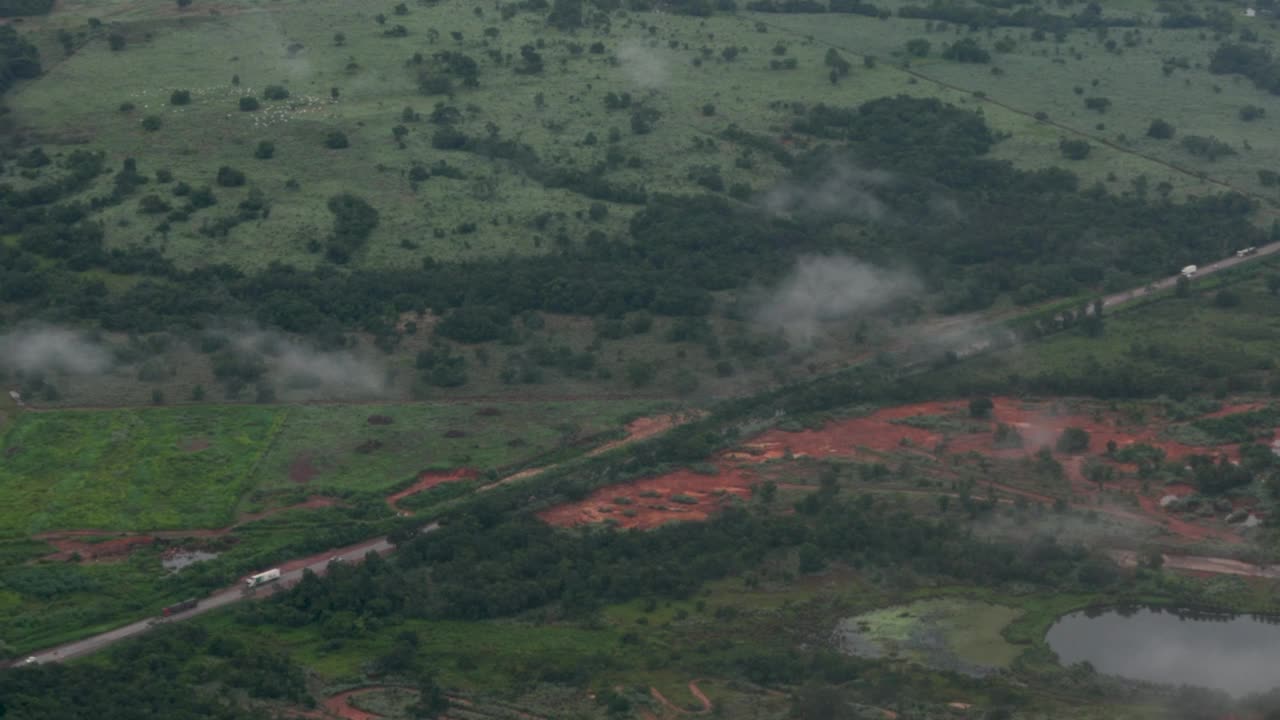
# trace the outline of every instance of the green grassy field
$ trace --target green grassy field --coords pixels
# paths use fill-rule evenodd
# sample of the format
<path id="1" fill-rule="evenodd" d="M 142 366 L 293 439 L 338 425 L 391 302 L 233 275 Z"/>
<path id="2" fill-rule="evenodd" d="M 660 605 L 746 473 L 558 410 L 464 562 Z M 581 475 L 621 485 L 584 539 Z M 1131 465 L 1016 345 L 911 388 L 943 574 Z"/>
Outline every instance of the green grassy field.
<path id="1" fill-rule="evenodd" d="M 423 258 L 487 257 L 548 252 L 559 233 L 620 232 L 636 206 L 608 202 L 609 216 L 595 221 L 586 217 L 591 198 L 538 184 L 503 161 L 431 147 L 434 124 L 400 118 L 406 105 L 424 116 L 440 101 L 464 111 L 459 127 L 471 135 L 493 134 L 533 146 L 544 162 L 585 169 L 620 150 L 610 181 L 663 193 L 701 191 L 688 177 L 692 165 L 718 166 L 725 182 L 764 191 L 781 175 L 778 165 L 730 142 L 709 139 L 732 124 L 777 138 L 791 120 L 790 102 L 852 105 L 889 94 L 932 95 L 982 111 L 995 130 L 1010 133 L 995 155 L 1032 168 L 1062 163 L 1058 139 L 1078 136 L 1096 138 L 1089 159 L 1068 164 L 1088 181 L 1100 180 L 1119 193 L 1138 175 L 1170 184 L 1176 196 L 1222 189 L 1195 176 L 1201 173 L 1262 194 L 1255 171 L 1279 164 L 1280 146 L 1272 141 L 1280 103 L 1242 79 L 1210 75 L 1200 67 L 1218 42 L 1195 31 L 1143 28 L 1141 43 L 1111 53 L 1103 44 L 1120 36 L 1074 31 L 1061 43 L 1031 41 L 1025 29 L 974 34 L 985 47 L 1007 36 L 1015 45 L 987 66 L 940 60 L 943 45 L 969 33 L 925 32 L 925 21 L 850 15 L 722 14 L 705 19 L 654 13 L 615 13 L 609 31 L 548 32 L 541 14 L 521 12 L 506 20 L 460 0 L 410 7 L 408 14 L 374 23 L 378 9 L 329 0 L 274 2 L 239 0 L 179 12 L 170 0 L 69 0 L 54 15 L 27 23 L 41 37 L 48 72 L 10 94 L 14 122 L 53 152 L 84 146 L 107 149 L 111 164 L 133 156 L 144 175 L 166 168 L 191 186 L 212 185 L 218 167 L 229 164 L 248 175 L 245 187 L 215 188 L 219 203 L 162 233 L 153 230 L 159 216 L 139 216 L 136 198 L 105 212 L 109 246 L 154 246 L 186 268 L 217 260 L 254 268 L 279 259 L 309 268 L 322 258 L 307 245 L 329 232 L 328 196 L 356 188 L 378 208 L 383 222 L 355 263 L 373 267 L 415 264 Z M 420 95 L 409 57 L 443 51 L 466 53 L 480 63 L 479 88 L 461 88 L 453 99 Z M 253 188 L 271 202 L 270 217 L 239 225 L 224 238 L 204 237 L 200 224 L 228 216 Z M 663 114 L 650 134 L 632 134 L 627 110 L 607 110 L 602 99 L 609 91 L 625 92 Z M 1213 162 L 1190 157 L 1177 141 L 1185 133 L 1218 136 L 1240 152 Z M 880 61 L 831 86 L 822 58 L 832 46 L 853 57 L 875 55 Z M 68 58 L 50 37 L 56 29 L 82 30 L 91 16 L 106 23 Z M 415 191 L 405 173 L 415 164 L 430 166 L 442 159 L 465 172 L 465 179 L 433 177 Z M 254 112 L 239 112 L 238 99 L 273 84 L 286 86 L 292 95 Z M 536 41 L 546 67 L 540 75 L 517 74 L 519 49 Z M 933 42 L 931 56 L 902 69 L 904 42 L 921 36 Z M 1172 142 L 1145 138 L 1147 123 L 1162 116 L 1180 130 Z M 1247 124 L 1235 116 L 1246 103 L 1273 110 L 1269 116 Z M 336 129 L 348 134 L 350 148 L 327 150 L 323 138 Z M 1105 115 L 1083 108 L 1084 95 L 1113 99 Z M 1187 58 L 1190 67 L 1165 77 L 1159 67 L 1170 57 Z M 254 159 L 253 150 L 262 139 L 276 144 L 272 160 Z M 126 36 L 127 48 L 114 53 L 106 45 L 108 31 Z M 170 106 L 169 94 L 178 88 L 191 91 L 190 105 Z M 160 131 L 144 132 L 139 122 L 147 114 L 161 117 Z M 794 70 L 770 70 L 770 60 L 796 60 Z M 167 197 L 172 186 L 151 183 L 142 191 Z M 401 150 L 391 132 L 401 123 L 409 130 Z M 407 37 L 382 37 L 384 29 L 404 25 Z M 535 228 L 534 218 L 547 211 L 560 214 Z M 1280 36 L 1260 21 L 1255 27 L 1264 38 Z M 604 43 L 600 54 L 581 49 L 594 42 Z M 1045 112 L 1057 128 L 1033 119 Z M 5 180 L 25 183 L 12 169 Z"/>
<path id="2" fill-rule="evenodd" d="M 279 408 L 248 407 L 229 411 L 215 406 L 176 410 L 124 410 L 120 411 L 25 413 L 6 428 L 3 441 L 7 458 L 0 469 L 5 500 L 0 506 L 0 529 L 33 532 L 63 528 L 113 529 L 213 527 L 229 524 L 240 496 L 255 485 L 256 464 L 285 421 L 286 411 Z"/>
<path id="3" fill-rule="evenodd" d="M 302 406 L 289 409 L 287 423 L 262 462 L 259 487 L 266 489 L 299 487 L 290 472 L 297 462 L 314 467 L 314 474 L 305 484 L 308 491 L 339 490 L 378 491 L 409 479 L 419 471 L 470 467 L 481 471 L 500 469 L 568 444 L 620 427 L 624 421 L 652 410 L 656 404 L 644 402 L 585 401 L 536 403 L 359 405 L 355 406 Z M 367 420 L 371 415 L 383 415 L 394 420 L 390 425 L 370 425 Z M 354 449 L 371 440 L 382 443 L 381 447 L 365 454 Z M 461 438 L 445 437 L 450 431 L 465 433 Z"/>
<path id="4" fill-rule="evenodd" d="M 622 422 L 654 408 L 653 404 L 603 402 L 365 406 L 223 406 L 25 413 L 4 428 L 0 483 L 5 501 L 0 506 L 0 532 L 27 533 L 58 529 L 95 528 L 109 530 L 178 529 L 227 526 L 233 522 L 242 499 L 252 490 L 346 491 L 378 492 L 411 479 L 419 470 L 461 467 L 496 470 L 621 426 Z M 394 424 L 377 426 L 367 423 L 370 415 L 390 416 Z M 372 441 L 382 445 L 364 453 L 356 448 Z M 493 407 L 496 415 L 477 414 L 481 407 Z M 460 438 L 445 437 L 451 431 L 464 433 Z"/>

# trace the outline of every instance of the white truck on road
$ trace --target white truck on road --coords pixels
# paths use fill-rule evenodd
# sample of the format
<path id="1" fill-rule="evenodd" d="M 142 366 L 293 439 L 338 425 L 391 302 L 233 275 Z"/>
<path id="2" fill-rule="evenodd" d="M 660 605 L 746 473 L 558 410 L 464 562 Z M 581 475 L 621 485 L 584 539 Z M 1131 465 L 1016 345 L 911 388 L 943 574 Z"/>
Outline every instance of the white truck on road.
<path id="1" fill-rule="evenodd" d="M 1194 276 L 1198 269 L 1198 265 L 1188 265 L 1182 269 L 1180 274 L 1184 277 L 1189 278 Z"/>
<path id="2" fill-rule="evenodd" d="M 264 584 L 278 580 L 281 576 L 281 570 L 277 568 L 252 575 L 245 580 L 247 589 L 252 589 Z"/>

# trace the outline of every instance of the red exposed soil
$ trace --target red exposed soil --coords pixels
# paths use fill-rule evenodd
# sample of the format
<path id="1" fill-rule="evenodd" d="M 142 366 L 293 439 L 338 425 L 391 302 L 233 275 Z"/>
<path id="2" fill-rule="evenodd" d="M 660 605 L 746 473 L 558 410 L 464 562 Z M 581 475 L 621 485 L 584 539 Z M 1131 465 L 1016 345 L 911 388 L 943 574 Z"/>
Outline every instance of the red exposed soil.
<path id="1" fill-rule="evenodd" d="M 45 556 L 40 560 L 49 561 L 68 561 L 76 554 L 84 561 L 99 561 L 120 560 L 126 558 L 136 547 L 149 545 L 155 542 L 155 537 L 144 535 L 117 538 L 97 543 L 93 543 L 67 538 L 45 540 L 51 545 L 57 548 L 58 552 Z"/>
<path id="2" fill-rule="evenodd" d="M 383 716 L 358 709 L 349 703 L 349 699 L 354 696 L 382 689 L 381 687 L 367 687 L 346 691 L 326 698 L 324 702 L 325 709 L 331 714 L 346 720 L 380 720 Z"/>
<path id="3" fill-rule="evenodd" d="M 622 528 L 651 528 L 673 520 L 704 520 L 733 496 L 744 497 L 760 478 L 752 467 L 771 460 L 805 457 L 821 459 L 835 457 L 881 460 L 892 454 L 912 453 L 939 458 L 974 453 L 984 457 L 1010 459 L 1030 458 L 1043 446 L 1053 447 L 1059 435 L 1068 427 L 1082 428 L 1091 434 L 1089 454 L 1098 457 L 1111 441 L 1120 449 L 1140 442 L 1163 450 L 1169 460 L 1180 460 L 1196 454 L 1222 455 L 1238 460 L 1239 446 L 1197 447 L 1161 439 L 1162 422 L 1127 426 L 1113 413 L 1070 413 L 1055 403 L 1028 403 L 1008 398 L 996 398 L 990 419 L 969 419 L 967 401 L 929 402 L 880 409 L 866 416 L 831 422 L 821 429 L 792 432 L 770 430 L 710 459 L 720 473 L 707 476 L 684 470 L 623 485 L 602 488 L 584 500 L 552 508 L 539 514 L 545 522 L 566 526 L 610 520 Z M 1099 486 L 1085 480 L 1082 470 L 1087 455 L 1056 455 L 1069 482 L 1061 499 L 1084 497 L 1074 505 L 1133 523 L 1162 528 L 1187 541 L 1208 539 L 1236 543 L 1243 541 L 1235 529 L 1210 527 L 1173 516 L 1158 505 L 1164 494 L 1190 495 L 1195 489 L 1180 484 L 1142 494 L 1136 481 L 1128 479 L 1106 485 L 1106 490 L 1139 496 L 1137 509 L 1095 502 Z M 1059 497 L 988 479 L 978 483 L 1041 503 L 1055 503 Z M 1022 448 L 995 448 L 994 431 L 998 423 L 1016 428 L 1024 439 Z M 949 431 L 920 428 L 900 422 L 919 415 L 949 421 Z M 677 493 L 698 499 L 697 504 L 683 505 L 669 501 Z M 1255 408 L 1251 403 L 1227 407 L 1224 414 Z M 1113 462 L 1119 471 L 1132 473 L 1136 468 Z M 972 432 L 954 429 L 967 425 L 975 428 Z M 640 495 L 657 493 L 658 497 L 646 498 Z M 628 498 L 621 505 L 614 498 Z"/>
<path id="4" fill-rule="evenodd" d="M 150 544 L 159 539 L 176 539 L 196 537 L 208 538 L 225 536 L 237 528 L 249 523 L 292 510 L 313 509 L 336 506 L 341 502 L 337 499 L 323 496 L 311 496 L 305 502 L 260 512 L 243 514 L 235 524 L 223 528 L 155 531 L 148 533 L 139 533 L 92 529 L 60 530 L 34 534 L 34 539 L 46 542 L 57 548 L 58 552 L 39 558 L 48 561 L 62 561 L 70 559 L 71 553 L 79 553 L 83 559 L 101 559 L 127 556 L 135 547 Z M 118 536 L 113 539 L 98 543 L 90 543 L 80 538 Z"/>
<path id="5" fill-rule="evenodd" d="M 672 414 L 638 418 L 627 424 L 625 438 L 605 443 L 589 452 L 587 456 L 596 456 L 630 444 L 656 436 L 674 427 L 691 421 L 701 417 L 703 413 L 688 413 L 682 414 Z"/>
<path id="6" fill-rule="evenodd" d="M 211 444 L 207 438 L 200 437 L 198 438 L 190 438 L 182 445 L 182 450 L 189 453 L 196 452 L 209 448 Z"/>
<path id="7" fill-rule="evenodd" d="M 735 498 L 749 498 L 751 486 L 758 480 L 754 473 L 742 468 L 721 464 L 718 474 L 710 475 L 681 470 L 658 477 L 640 480 L 626 485 L 602 488 L 581 501 L 549 509 L 538 514 L 540 518 L 554 525 L 569 526 L 601 522 L 608 518 L 625 528 L 650 529 L 674 520 L 703 520 Z M 696 503 L 688 504 L 672 501 L 674 496 L 685 496 L 695 499 Z M 615 499 L 627 498 L 627 504 L 614 503 Z"/>
<path id="8" fill-rule="evenodd" d="M 397 503 L 406 497 L 429 490 L 442 484 L 475 478 L 479 475 L 476 470 L 468 468 L 461 468 L 450 471 L 436 472 L 429 471 L 421 473 L 417 481 L 409 487 L 386 497 L 387 505 L 394 511 L 398 511 Z M 403 515 L 408 511 L 400 511 Z"/>
<path id="9" fill-rule="evenodd" d="M 650 693 L 652 697 L 662 704 L 665 708 L 678 714 L 687 715 L 698 715 L 710 713 L 713 709 L 712 703 L 698 687 L 696 680 L 690 682 L 688 686 L 691 693 L 703 706 L 701 710 L 692 711 L 681 708 L 672 703 L 655 687 L 650 687 Z"/>
<path id="10" fill-rule="evenodd" d="M 315 466 L 311 456 L 303 454 L 294 458 L 289 467 L 288 474 L 291 481 L 300 484 L 306 484 L 320 472 Z"/>

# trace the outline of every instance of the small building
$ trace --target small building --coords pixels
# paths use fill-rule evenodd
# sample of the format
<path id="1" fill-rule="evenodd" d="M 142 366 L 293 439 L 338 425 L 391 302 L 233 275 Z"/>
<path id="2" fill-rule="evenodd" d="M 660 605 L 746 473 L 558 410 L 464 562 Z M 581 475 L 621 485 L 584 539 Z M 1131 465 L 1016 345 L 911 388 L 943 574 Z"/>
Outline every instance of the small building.
<path id="1" fill-rule="evenodd" d="M 1257 13 L 1256 9 L 1252 8 L 1246 8 L 1244 11 L 1244 15 L 1251 18 L 1256 17 Z"/>

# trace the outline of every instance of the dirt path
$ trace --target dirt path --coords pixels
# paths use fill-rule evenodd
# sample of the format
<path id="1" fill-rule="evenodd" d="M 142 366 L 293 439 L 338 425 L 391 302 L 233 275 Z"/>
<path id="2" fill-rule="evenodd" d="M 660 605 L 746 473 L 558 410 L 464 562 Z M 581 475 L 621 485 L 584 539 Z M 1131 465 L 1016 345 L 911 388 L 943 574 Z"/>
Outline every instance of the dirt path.
<path id="1" fill-rule="evenodd" d="M 650 695 L 669 710 L 682 715 L 700 715 L 710 713 L 713 709 L 713 704 L 697 686 L 698 679 L 689 682 L 688 687 L 691 694 L 704 706 L 699 710 L 689 710 L 679 707 L 670 701 L 655 687 L 650 687 Z"/>
<path id="2" fill-rule="evenodd" d="M 451 471 L 421 473 L 418 480 L 410 487 L 387 496 L 385 501 L 391 510 L 403 516 L 411 516 L 413 512 L 399 510 L 398 503 L 405 498 L 428 490 L 443 484 L 475 478 L 479 475 L 478 471 L 470 468 L 459 468 Z"/>
<path id="3" fill-rule="evenodd" d="M 626 434 L 623 438 L 605 443 L 587 452 L 585 457 L 594 457 L 656 436 L 673 428 L 704 417 L 707 413 L 695 410 L 681 413 L 638 418 L 627 424 Z M 558 466 L 558 464 L 524 469 L 479 488 L 477 492 L 483 492 L 537 476 Z"/>
<path id="4" fill-rule="evenodd" d="M 1163 568 L 1203 573 L 1223 574 L 1270 579 L 1280 579 L 1280 568 L 1272 566 L 1259 566 L 1228 558 L 1171 554 L 1163 554 Z M 1106 553 L 1122 567 L 1136 567 L 1138 563 L 1138 554 L 1132 551 L 1118 550 L 1111 550 Z"/>

